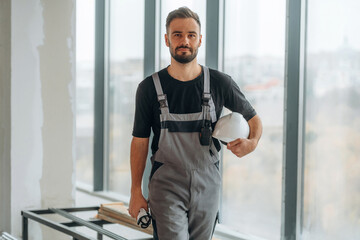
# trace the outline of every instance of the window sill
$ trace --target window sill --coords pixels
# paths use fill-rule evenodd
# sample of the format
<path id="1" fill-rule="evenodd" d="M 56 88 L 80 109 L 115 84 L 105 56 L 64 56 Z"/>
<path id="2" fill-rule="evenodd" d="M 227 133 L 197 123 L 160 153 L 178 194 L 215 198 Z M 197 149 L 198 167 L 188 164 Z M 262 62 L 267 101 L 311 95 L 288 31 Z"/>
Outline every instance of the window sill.
<path id="1" fill-rule="evenodd" d="M 119 194 L 114 192 L 106 191 L 93 191 L 93 189 L 91 185 L 86 184 L 78 182 L 76 184 L 76 191 L 78 191 L 89 195 L 97 198 L 100 200 L 115 202 L 122 202 L 126 205 L 130 204 L 129 203 L 129 197 L 124 195 Z"/>
<path id="2" fill-rule="evenodd" d="M 222 240 L 267 240 L 263 238 L 262 238 L 247 234 L 240 233 L 230 229 L 225 225 L 221 224 L 217 224 L 215 231 L 215 237 Z"/>

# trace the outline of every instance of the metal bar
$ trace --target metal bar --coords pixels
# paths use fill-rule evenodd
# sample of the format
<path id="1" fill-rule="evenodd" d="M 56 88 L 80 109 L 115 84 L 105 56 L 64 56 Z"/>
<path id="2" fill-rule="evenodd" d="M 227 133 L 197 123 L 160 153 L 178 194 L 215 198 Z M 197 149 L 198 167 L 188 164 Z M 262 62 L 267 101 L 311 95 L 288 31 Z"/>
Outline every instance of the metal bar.
<path id="1" fill-rule="evenodd" d="M 144 11 L 145 15 L 144 20 L 144 71 L 144 77 L 151 75 L 155 70 L 155 40 L 156 28 L 155 24 L 156 14 L 155 16 L 156 10 L 156 0 L 146 0 L 145 3 L 145 7 Z"/>
<path id="2" fill-rule="evenodd" d="M 103 239 L 103 235 L 102 234 L 98 232 L 97 234 L 97 238 L 98 240 L 102 240 Z M 102 227 L 102 225 L 99 226 Z"/>
<path id="3" fill-rule="evenodd" d="M 216 68 L 220 71 L 223 71 L 224 69 L 224 52 L 225 46 L 224 48 L 225 32 L 225 0 L 219 0 L 219 26 L 218 35 L 219 33 L 218 42 L 219 46 L 218 51 L 218 68 Z"/>
<path id="4" fill-rule="evenodd" d="M 110 157 L 109 159 L 110 143 L 110 114 L 111 112 L 109 103 L 110 91 L 109 87 L 110 77 L 110 23 L 111 25 L 110 17 L 111 19 L 110 13 L 111 5 L 112 1 L 108 0 L 105 0 L 104 13 L 104 44 L 103 48 L 104 56 L 104 96 L 103 109 L 104 107 L 103 115 L 103 119 L 104 123 L 103 128 L 103 139 L 104 137 L 103 146 L 104 146 L 103 153 L 103 191 L 109 190 L 109 172 L 110 170 L 109 165 Z"/>
<path id="5" fill-rule="evenodd" d="M 224 50 L 225 30 L 225 0 L 219 0 L 219 28 L 218 32 L 219 36 L 218 38 L 219 42 L 218 53 L 218 70 L 223 71 L 224 69 Z M 218 223 L 222 223 L 223 221 L 223 184 L 221 184 L 220 189 L 220 203 L 219 210 Z M 221 148 L 220 155 L 220 165 L 219 163 L 221 177 L 222 175 L 223 177 L 224 170 L 223 172 L 224 166 L 224 148 Z"/>
<path id="6" fill-rule="evenodd" d="M 219 45 L 220 23 L 220 15 L 223 16 L 219 9 L 223 10 L 224 2 L 220 0 L 211 0 L 206 2 L 206 54 L 205 58 L 206 66 L 215 69 L 219 69 L 219 56 L 220 50 L 222 54 L 222 50 Z M 222 222 L 222 197 L 220 197 L 219 216 L 218 222 Z M 222 175 L 223 168 L 222 153 L 221 154 L 221 159 L 219 167 Z M 222 193 L 222 184 L 220 190 Z M 222 18 L 221 21 L 222 23 Z"/>
<path id="7" fill-rule="evenodd" d="M 22 213 L 23 217 L 22 218 L 22 234 L 23 240 L 28 240 L 28 218 L 23 215 L 23 211 Z"/>
<path id="8" fill-rule="evenodd" d="M 104 220 L 102 220 L 98 222 L 92 222 L 95 224 L 101 227 L 102 228 L 103 228 L 103 224 L 111 223 Z M 103 235 L 101 233 L 97 233 L 97 239 L 99 240 L 103 240 Z"/>
<path id="9" fill-rule="evenodd" d="M 297 214 L 298 196 L 298 171 L 299 121 L 299 114 L 302 102 L 299 102 L 300 76 L 301 39 L 301 11 L 302 1 L 296 0 L 287 0 L 286 38 L 285 74 L 285 88 L 284 135 L 283 170 L 282 211 L 281 239 L 286 240 L 292 240 L 296 239 Z"/>
<path id="10" fill-rule="evenodd" d="M 161 50 L 163 42 L 163 36 L 161 32 L 161 27 L 162 23 L 161 19 L 162 13 L 162 1 L 164 0 L 155 0 L 155 17 L 156 15 L 155 22 L 155 48 L 155 71 L 156 71 L 160 70 L 161 64 Z"/>
<path id="11" fill-rule="evenodd" d="M 85 226 L 102 234 L 117 240 L 126 240 L 126 238 L 120 236 L 101 227 L 95 224 L 89 222 L 85 220 L 75 216 L 60 209 L 50 208 L 51 211 L 69 219 L 75 222 L 77 222 L 84 226 Z"/>
<path id="12" fill-rule="evenodd" d="M 302 0 L 301 21 L 301 33 L 300 56 L 300 62 L 299 97 L 300 106 L 299 107 L 299 134 L 298 157 L 298 193 L 297 216 L 296 237 L 300 236 L 303 228 L 304 190 L 304 167 L 305 161 L 304 157 L 305 135 L 306 104 L 306 98 L 305 94 L 306 84 L 306 55 L 307 23 L 307 16 L 308 12 L 307 7 L 308 7 L 307 0 Z"/>
<path id="13" fill-rule="evenodd" d="M 11 112 L 12 108 L 12 87 L 12 77 L 14 73 L 12 73 L 12 62 L 13 52 L 12 47 L 17 45 L 12 40 L 12 38 L 18 36 L 18 33 L 13 31 L 12 24 L 16 21 L 12 17 L 13 4 L 15 5 L 13 1 L 9 0 L 0 1 L 0 60 L 1 64 L 0 71 L 0 121 L 1 125 L 0 144 L 0 153 L 1 151 L 0 164 L 0 231 L 12 232 L 13 222 L 17 221 L 17 214 L 16 217 L 12 213 L 12 206 L 13 202 L 12 195 L 13 183 L 12 178 L 15 168 L 13 165 L 13 159 L 11 155 L 12 143 L 13 145 L 12 139 L 14 136 L 11 130 L 12 116 Z"/>
<path id="14" fill-rule="evenodd" d="M 218 64 L 219 50 L 219 0 L 210 0 L 212 1 L 207 1 L 206 10 L 206 52 L 205 61 L 207 66 L 211 68 L 218 69 L 219 63 Z"/>
<path id="15" fill-rule="evenodd" d="M 156 41 L 156 0 L 146 0 L 145 4 L 144 31 L 144 77 L 151 75 L 155 71 L 156 53 L 156 47 L 155 49 Z M 145 198 L 149 197 L 148 196 L 148 189 L 149 179 L 151 168 L 151 164 L 149 160 L 151 155 L 151 144 L 149 144 L 149 149 L 145 168 L 143 176 L 143 183 L 142 181 L 143 189 L 143 193 Z M 152 135 L 151 137 L 148 139 L 152 139 Z"/>
<path id="16" fill-rule="evenodd" d="M 87 221 L 97 225 L 102 226 L 105 224 L 114 224 L 112 223 L 104 220 L 98 219 L 92 219 L 94 220 L 89 220 Z M 71 221 L 72 222 L 62 222 L 61 224 L 66 226 L 69 227 L 78 227 L 83 226 L 79 223 L 75 222 Z"/>
<path id="17" fill-rule="evenodd" d="M 18 240 L 16 238 L 6 232 L 2 232 L 1 237 L 0 235 L 0 239 L 7 240 Z"/>
<path id="18" fill-rule="evenodd" d="M 26 218 L 31 219 L 44 225 L 66 234 L 67 234 L 77 239 L 82 240 L 97 240 L 94 238 L 88 237 L 79 232 L 78 232 L 58 223 L 45 218 L 38 215 L 29 211 L 22 211 L 23 218 Z M 26 238 L 23 239 L 26 240 L 28 236 L 26 234 Z"/>
<path id="19" fill-rule="evenodd" d="M 79 207 L 63 208 L 58 208 L 67 212 L 74 212 L 89 211 L 95 211 L 99 210 L 100 207 L 98 206 L 95 206 L 91 207 Z"/>
<path id="20" fill-rule="evenodd" d="M 66 208 L 59 208 L 67 212 L 73 212 L 90 211 L 96 211 L 100 208 L 97 206 L 93 206 L 95 207 L 82 207 Z M 33 210 L 29 211 L 32 212 L 36 214 L 52 214 L 53 212 L 48 209 L 42 209 L 38 210 Z"/>
<path id="21" fill-rule="evenodd" d="M 95 83 L 94 102 L 94 148 L 93 171 L 94 172 L 93 183 L 94 191 L 102 191 L 104 188 L 104 165 L 103 161 L 104 151 L 104 70 L 104 47 L 105 43 L 104 39 L 105 9 L 105 0 L 96 0 L 95 29 L 95 74 L 94 79 Z"/>

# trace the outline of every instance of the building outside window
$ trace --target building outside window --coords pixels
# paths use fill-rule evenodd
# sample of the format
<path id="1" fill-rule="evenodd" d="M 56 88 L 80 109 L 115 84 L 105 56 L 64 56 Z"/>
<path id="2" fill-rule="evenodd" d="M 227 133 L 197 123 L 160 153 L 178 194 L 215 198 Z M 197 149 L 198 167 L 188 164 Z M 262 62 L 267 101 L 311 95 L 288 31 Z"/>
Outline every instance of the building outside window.
<path id="1" fill-rule="evenodd" d="M 285 16 L 286 0 L 271 1 L 261 0 L 227 0 L 225 6 L 224 65 L 224 72 L 232 76 L 261 118 L 263 125 L 263 134 L 256 151 L 240 159 L 226 149 L 223 156 L 223 170 L 222 223 L 233 230 L 267 239 L 280 239 L 282 178 L 283 130 L 284 94 L 285 31 Z"/>
<path id="2" fill-rule="evenodd" d="M 356 29 L 360 29 L 360 18 L 356 10 L 360 8 L 360 3 L 355 0 L 329 0 L 324 8 L 324 2 L 308 0 L 306 9 L 305 76 L 305 86 L 304 101 L 299 103 L 304 106 L 304 139 L 298 139 L 303 143 L 303 174 L 299 183 L 300 193 L 300 239 L 360 239 L 360 173 L 359 150 L 360 131 L 360 35 Z M 220 70 L 232 76 L 262 119 L 263 135 L 256 151 L 240 160 L 224 147 L 222 153 L 222 175 L 221 226 L 225 229 L 265 239 L 276 240 L 281 238 L 282 179 L 283 175 L 284 95 L 286 88 L 284 84 L 285 54 L 286 0 L 224 0 L 223 25 L 219 34 L 224 46 L 219 46 L 222 58 Z M 130 198 L 130 146 L 135 106 L 135 95 L 138 84 L 144 79 L 144 61 L 159 61 L 156 71 L 170 65 L 170 54 L 164 40 L 166 16 L 170 11 L 182 6 L 187 6 L 199 14 L 202 25 L 202 45 L 199 49 L 198 62 L 205 65 L 206 33 L 206 10 L 207 2 L 191 0 L 173 1 L 168 0 L 158 1 L 160 16 L 156 16 L 160 35 L 154 48 L 159 50 L 159 59 L 144 59 L 144 46 L 146 39 L 144 32 L 145 0 L 107 0 L 106 57 L 105 151 L 104 158 L 106 191 L 118 193 L 126 198 Z M 78 181 L 91 186 L 93 182 L 94 82 L 94 36 L 95 0 L 77 0 L 77 113 L 76 117 L 77 125 L 76 172 Z M 225 109 L 224 114 L 230 113 Z"/>
<path id="3" fill-rule="evenodd" d="M 108 145 L 105 148 L 107 152 L 107 171 L 108 185 L 107 190 L 116 192 L 129 198 L 130 194 L 131 181 L 130 168 L 130 145 L 132 137 L 133 120 L 135 109 L 135 95 L 138 84 L 143 80 L 144 58 L 144 0 L 126 0 L 122 1 L 112 0 L 109 3 L 109 29 L 108 70 L 108 78 L 107 99 L 108 103 L 107 108 L 108 116 L 107 125 L 107 141 Z"/>
<path id="4" fill-rule="evenodd" d="M 95 32 L 95 0 L 76 0 L 76 19 L 77 23 L 76 32 L 76 169 L 77 181 L 90 186 L 93 185 L 93 143 L 94 121 L 94 78 Z"/>
<path id="5" fill-rule="evenodd" d="M 355 0 L 348 0 L 344 1 L 336 0 L 326 1 L 326 9 L 323 2 L 309 0 L 308 7 L 306 61 L 306 70 L 305 74 L 306 86 L 305 136 L 304 167 L 304 188 L 301 235 L 303 240 L 314 239 L 360 239 L 360 163 L 359 159 L 360 153 L 359 143 L 360 138 L 360 35 L 358 30 L 360 27 L 360 17 L 358 13 L 360 2 Z"/>

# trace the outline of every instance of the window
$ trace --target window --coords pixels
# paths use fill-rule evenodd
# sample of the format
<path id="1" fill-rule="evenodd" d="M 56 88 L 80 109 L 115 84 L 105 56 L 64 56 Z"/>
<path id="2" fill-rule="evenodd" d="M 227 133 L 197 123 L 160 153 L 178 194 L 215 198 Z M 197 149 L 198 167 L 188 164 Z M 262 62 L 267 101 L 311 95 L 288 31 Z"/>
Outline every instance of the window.
<path id="1" fill-rule="evenodd" d="M 132 137 L 133 120 L 135 109 L 135 95 L 138 84 L 143 80 L 144 58 L 144 0 L 128 0 L 122 1 L 110 0 L 109 37 L 109 53 L 108 76 L 108 115 L 108 130 L 107 134 L 108 136 L 107 155 L 108 167 L 106 171 L 108 175 L 108 185 L 107 190 L 116 192 L 126 196 L 130 196 L 131 179 L 130 178 L 130 145 Z"/>
<path id="2" fill-rule="evenodd" d="M 256 151 L 240 160 L 228 150 L 224 150 L 223 163 L 223 176 L 222 223 L 236 231 L 270 239 L 280 239 L 281 209 L 281 193 L 283 141 L 284 66 L 285 48 L 285 0 L 270 1 L 262 0 L 227 0 L 225 5 L 224 72 L 230 75 L 237 83 L 242 91 L 256 110 L 262 120 L 263 126 L 263 134 Z"/>
<path id="3" fill-rule="evenodd" d="M 309 0 L 308 5 L 308 18 L 306 62 L 306 96 L 305 133 L 304 174 L 304 186 L 302 239 L 326 239 L 330 240 L 341 239 L 360 239 L 360 173 L 359 149 L 360 135 L 360 35 L 357 30 L 360 26 L 360 18 L 358 11 L 360 4 L 358 0 L 333 0 L 326 3 L 326 8 L 321 2 Z"/>
<path id="4" fill-rule="evenodd" d="M 162 0 L 145 1 L 141 0 L 106 0 L 107 7 L 106 42 L 106 87 L 104 144 L 105 190 L 118 193 L 128 199 L 130 192 L 130 170 L 129 161 L 136 88 L 144 78 L 144 67 L 147 72 L 164 68 L 170 64 L 170 53 L 164 42 L 166 16 L 170 11 L 182 6 L 187 6 L 199 14 L 202 25 L 203 38 L 198 57 L 199 63 L 204 64 L 210 57 L 206 56 L 206 32 L 218 34 L 221 70 L 232 76 L 262 119 L 263 135 L 255 152 L 239 160 L 229 150 L 223 149 L 223 174 L 221 230 L 232 236 L 239 233 L 271 240 L 286 238 L 288 233 L 293 234 L 293 230 L 300 230 L 300 239 L 360 239 L 360 233 L 360 184 L 359 144 L 360 140 L 360 35 L 356 30 L 360 28 L 360 17 L 356 10 L 360 9 L 360 2 L 356 0 L 330 0 L 325 3 L 311 0 L 304 1 L 268 0 L 243 0 L 207 1 L 184 0 L 180 1 Z M 77 0 L 77 180 L 91 185 L 97 175 L 93 174 L 94 56 L 94 17 L 95 0 Z M 306 27 L 305 62 L 305 72 L 299 72 L 305 79 L 304 98 L 292 97 L 291 92 L 302 93 L 302 88 L 297 89 L 298 79 L 284 79 L 284 69 L 288 70 L 287 74 L 298 77 L 298 60 L 303 61 L 302 56 L 297 49 L 302 44 L 288 38 L 297 34 L 285 36 L 286 18 L 296 16 L 286 23 L 292 29 L 301 21 L 297 16 L 300 11 L 307 17 Z M 303 156 L 302 181 L 283 181 L 283 176 L 293 176 L 283 164 L 283 153 L 295 153 L 297 149 Z M 304 133 L 291 135 L 291 140 L 284 143 L 284 137 L 290 132 L 291 122 L 298 119 L 297 112 L 301 112 L 304 105 L 304 122 Z M 208 6 L 209 10 L 219 10 L 220 26 L 205 28 L 211 16 L 206 16 Z M 293 166 L 298 166 L 296 157 L 285 156 L 284 163 Z M 155 32 L 157 41 L 146 41 L 145 30 Z M 294 102 L 294 112 L 284 110 L 284 100 L 288 107 Z M 157 18 L 145 28 L 145 14 L 148 19 Z M 288 188 L 293 189 L 290 200 L 285 198 Z M 285 56 L 285 39 L 288 43 L 287 60 Z M 154 48 L 154 57 L 145 50 Z M 153 6 L 152 10 L 145 8 L 145 3 Z M 298 133 L 302 126 L 296 126 L 294 132 Z M 293 30 L 300 35 L 302 41 L 302 31 Z M 281 233 L 282 221 L 286 229 Z M 290 182 L 284 189 L 282 184 Z M 149 64 L 152 60 L 160 63 Z M 289 52 L 297 52 L 289 57 Z"/>
<path id="5" fill-rule="evenodd" d="M 76 107 L 76 169 L 77 181 L 90 185 L 93 185 L 93 143 L 94 121 L 94 61 L 95 37 L 95 0 L 76 0 L 76 20 L 77 22 L 76 33 Z"/>

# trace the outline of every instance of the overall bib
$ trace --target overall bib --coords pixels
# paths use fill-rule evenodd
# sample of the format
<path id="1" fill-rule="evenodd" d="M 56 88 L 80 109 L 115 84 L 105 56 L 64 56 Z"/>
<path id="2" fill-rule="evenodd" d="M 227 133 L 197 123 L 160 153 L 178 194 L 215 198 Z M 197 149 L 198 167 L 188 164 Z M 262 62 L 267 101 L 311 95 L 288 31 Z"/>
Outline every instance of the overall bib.
<path id="1" fill-rule="evenodd" d="M 183 240 L 187 239 L 196 240 L 207 240 L 211 239 L 217 218 L 220 194 L 221 177 L 219 170 L 219 154 L 212 142 L 207 147 L 200 144 L 199 134 L 205 120 L 211 122 L 216 122 L 215 106 L 210 93 L 210 77 L 208 68 L 203 66 L 204 76 L 204 87 L 202 111 L 197 113 L 183 114 L 176 114 L 170 113 L 166 97 L 162 90 L 161 84 L 157 73 L 152 75 L 161 109 L 160 119 L 161 129 L 159 141 L 159 148 L 151 159 L 152 165 L 149 187 L 149 205 L 153 219 L 154 231 L 154 238 L 162 240 Z"/>

